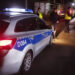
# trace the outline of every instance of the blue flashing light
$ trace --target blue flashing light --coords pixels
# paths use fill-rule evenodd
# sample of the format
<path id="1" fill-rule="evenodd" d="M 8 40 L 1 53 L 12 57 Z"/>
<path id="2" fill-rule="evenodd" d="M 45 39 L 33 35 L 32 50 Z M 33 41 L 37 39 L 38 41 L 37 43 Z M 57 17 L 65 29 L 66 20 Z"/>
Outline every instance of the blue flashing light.
<path id="1" fill-rule="evenodd" d="M 11 12 L 24 12 L 22 13 L 26 12 L 33 13 L 32 9 L 26 9 L 14 8 L 6 8 L 3 10 Z"/>
<path id="2" fill-rule="evenodd" d="M 28 12 L 33 13 L 33 10 L 31 9 L 25 9 L 25 12 Z"/>

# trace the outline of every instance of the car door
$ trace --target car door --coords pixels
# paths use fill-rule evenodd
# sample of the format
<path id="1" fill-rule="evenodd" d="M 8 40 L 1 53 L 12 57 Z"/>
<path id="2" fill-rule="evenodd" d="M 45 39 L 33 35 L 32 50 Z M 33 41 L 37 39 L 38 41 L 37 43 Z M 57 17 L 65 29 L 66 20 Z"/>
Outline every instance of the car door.
<path id="1" fill-rule="evenodd" d="M 20 42 L 25 41 L 26 43 L 22 45 L 22 42 L 21 45 L 21 49 L 18 45 L 19 45 L 21 44 L 16 45 L 18 46 L 16 46 L 18 50 L 22 51 L 24 48 L 26 46 L 30 44 L 32 44 L 34 48 L 35 53 L 37 53 L 38 50 L 41 49 L 42 42 L 41 42 L 43 38 L 42 34 L 41 36 L 41 31 L 39 27 L 38 26 L 40 25 L 37 25 L 36 20 L 36 18 L 34 17 L 30 17 L 19 21 L 16 26 L 15 28 L 15 32 L 17 32 L 18 33 L 19 31 L 19 35 L 20 35 L 17 40 L 17 42 Z"/>
<path id="2" fill-rule="evenodd" d="M 41 19 L 37 18 L 35 18 L 35 23 L 36 27 L 35 30 L 37 31 L 36 34 L 35 36 L 34 34 L 34 38 L 33 43 L 35 43 L 35 49 L 36 55 L 49 43 L 50 37 L 48 37 L 49 33 L 50 33 L 47 26 L 46 25 Z"/>
<path id="3" fill-rule="evenodd" d="M 33 24 L 33 20 L 30 16 L 29 18 L 24 18 L 18 21 L 15 27 L 15 32 L 17 33 L 15 33 L 17 36 L 17 40 L 15 48 L 20 51 L 23 51 L 25 47 L 29 45 L 30 44 L 32 44 L 32 41 L 30 40 L 34 40 L 33 37 L 33 31 L 34 29 Z"/>

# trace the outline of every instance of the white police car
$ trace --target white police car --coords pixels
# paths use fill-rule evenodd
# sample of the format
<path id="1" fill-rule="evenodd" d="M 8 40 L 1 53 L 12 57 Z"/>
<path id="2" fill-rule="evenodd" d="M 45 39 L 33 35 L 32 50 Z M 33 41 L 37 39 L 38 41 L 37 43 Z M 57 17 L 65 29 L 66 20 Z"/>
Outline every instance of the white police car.
<path id="1" fill-rule="evenodd" d="M 4 12 L 0 13 L 0 73 L 7 74 L 12 74 L 18 72 L 19 70 L 27 72 L 25 71 L 28 71 L 30 69 L 32 61 L 36 55 L 37 55 L 42 51 L 44 47 L 50 43 L 51 43 L 51 42 L 53 38 L 53 33 L 52 29 L 48 29 L 47 25 L 40 19 L 39 19 L 37 15 L 29 13 L 23 14 L 19 13 L 9 12 L 11 14 L 7 14 L 9 13 L 7 12 L 2 13 Z"/>

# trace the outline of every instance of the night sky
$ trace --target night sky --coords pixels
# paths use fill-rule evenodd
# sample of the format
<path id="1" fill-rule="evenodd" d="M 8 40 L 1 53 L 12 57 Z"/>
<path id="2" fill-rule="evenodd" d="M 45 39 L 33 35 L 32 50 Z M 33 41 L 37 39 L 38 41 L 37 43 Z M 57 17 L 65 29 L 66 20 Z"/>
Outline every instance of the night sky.
<path id="1" fill-rule="evenodd" d="M 0 8 L 10 7 L 14 7 L 12 6 L 17 7 L 24 7 L 24 5 L 25 1 L 23 0 L 0 0 Z"/>
<path id="2" fill-rule="evenodd" d="M 0 0 L 0 9 L 8 7 L 17 7 L 24 8 L 25 6 L 25 0 Z M 28 0 L 28 6 L 31 7 L 33 6 L 33 1 L 48 1 L 50 0 Z M 65 3 L 73 1 L 71 0 L 63 0 L 65 1 Z M 62 0 L 56 0 L 56 2 L 60 2 Z M 54 0 L 52 0 L 49 1 L 53 1 Z"/>

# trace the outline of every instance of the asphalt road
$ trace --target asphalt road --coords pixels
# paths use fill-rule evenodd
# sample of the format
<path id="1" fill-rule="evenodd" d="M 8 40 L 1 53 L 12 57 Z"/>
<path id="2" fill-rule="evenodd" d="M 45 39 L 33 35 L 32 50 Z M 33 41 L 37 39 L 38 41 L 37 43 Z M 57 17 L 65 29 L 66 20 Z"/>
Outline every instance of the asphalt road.
<path id="1" fill-rule="evenodd" d="M 71 46 L 59 45 L 54 44 L 56 45 L 54 45 L 51 47 L 47 46 L 44 50 L 44 51 L 39 54 L 41 55 L 38 55 L 38 58 L 37 56 L 32 65 L 31 71 L 27 74 L 30 75 L 69 75 L 67 74 L 71 75 L 75 75 L 74 72 L 75 74 L 75 47 Z"/>
<path id="2" fill-rule="evenodd" d="M 70 33 L 65 33 L 63 30 L 58 36 L 58 37 L 53 40 L 53 45 L 51 46 L 47 46 L 35 59 L 32 64 L 31 70 L 26 74 L 24 75 L 75 75 L 75 26 L 74 25 L 70 25 Z M 21 74 L 20 74 L 18 75 L 23 75 Z"/>

